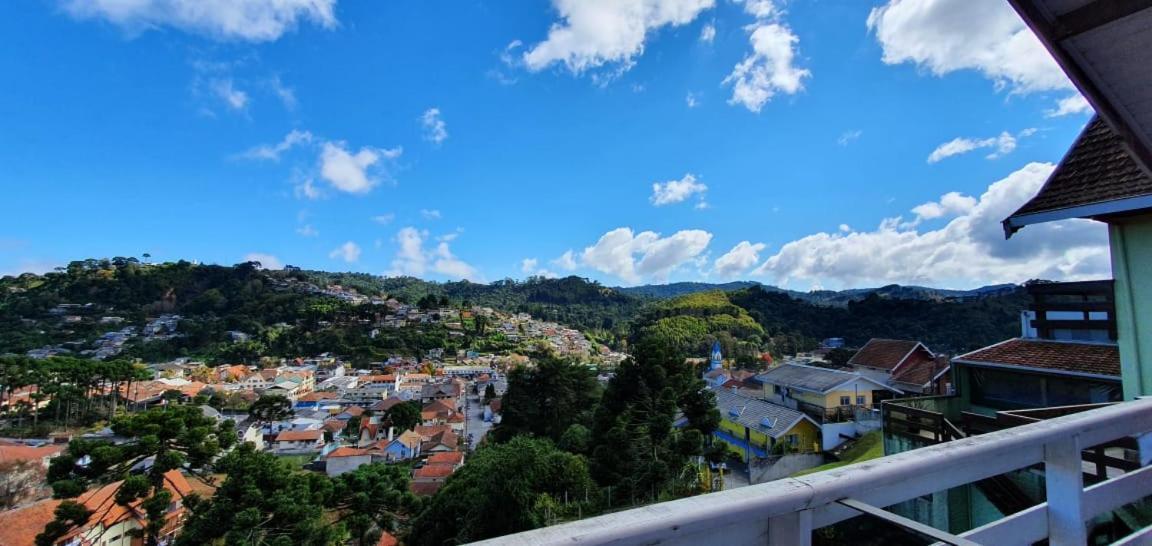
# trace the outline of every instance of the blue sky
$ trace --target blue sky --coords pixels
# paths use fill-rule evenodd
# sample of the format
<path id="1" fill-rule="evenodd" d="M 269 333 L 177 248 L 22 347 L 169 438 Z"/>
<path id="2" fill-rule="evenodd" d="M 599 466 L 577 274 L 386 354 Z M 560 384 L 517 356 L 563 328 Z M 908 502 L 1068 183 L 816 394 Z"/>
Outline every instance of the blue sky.
<path id="1" fill-rule="evenodd" d="M 141 255 L 229 264 L 255 257 L 266 264 L 449 280 L 578 274 L 613 285 L 692 280 L 750 279 L 799 289 L 871 286 L 893 282 L 962 287 L 1035 278 L 1072 279 L 1109 276 L 1105 231 L 1087 221 L 1033 227 L 1005 243 L 998 222 L 1037 190 L 1091 113 L 1004 0 L 780 1 L 758 0 L 480 0 L 367 2 L 344 0 L 10 0 L 0 16 L 0 178 L 7 206 L 0 220 L 0 274 L 47 270 L 79 258 Z"/>

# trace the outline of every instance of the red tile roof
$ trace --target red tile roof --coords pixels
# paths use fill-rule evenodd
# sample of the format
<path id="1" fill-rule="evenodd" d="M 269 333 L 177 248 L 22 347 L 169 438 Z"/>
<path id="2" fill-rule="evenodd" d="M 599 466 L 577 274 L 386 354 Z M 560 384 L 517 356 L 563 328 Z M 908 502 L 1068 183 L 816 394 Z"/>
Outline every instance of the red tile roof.
<path id="1" fill-rule="evenodd" d="M 0 463 L 23 461 L 39 461 L 46 457 L 54 457 L 63 451 L 67 446 L 63 444 L 47 445 L 39 447 L 32 447 L 18 444 L 16 445 L 0 445 Z"/>
<path id="2" fill-rule="evenodd" d="M 861 366 L 880 369 L 891 370 L 901 364 L 919 345 L 918 341 L 897 340 L 873 338 L 850 359 L 848 364 L 852 366 Z"/>
<path id="3" fill-rule="evenodd" d="M 318 429 L 313 430 L 286 430 L 279 433 L 275 439 L 276 442 L 287 441 L 318 441 L 322 436 L 322 431 Z"/>
<path id="4" fill-rule="evenodd" d="M 375 546 L 397 546 L 399 543 L 398 539 L 393 535 L 385 531 L 386 532 L 382 532 L 380 539 Z"/>
<path id="5" fill-rule="evenodd" d="M 367 455 L 369 450 L 350 447 L 344 446 L 346 447 L 341 447 L 334 450 L 327 455 L 328 458 L 337 458 L 358 456 Z"/>
<path id="6" fill-rule="evenodd" d="M 1039 340 L 1015 338 L 956 357 L 956 361 L 1023 367 L 1063 372 L 1098 375 L 1119 378 L 1121 373 L 1119 351 L 1117 345 Z"/>
<path id="7" fill-rule="evenodd" d="M 62 501 L 51 499 L 41 501 L 22 507 L 0 512 L 0 544 L 11 545 L 34 545 L 36 535 L 43 531 L 46 525 L 55 518 L 54 511 Z"/>
<path id="8" fill-rule="evenodd" d="M 444 478 L 454 473 L 455 467 L 450 464 L 427 464 L 426 466 L 419 468 L 414 471 L 414 478 Z"/>
<path id="9" fill-rule="evenodd" d="M 940 374 L 946 371 L 950 367 L 947 361 L 942 357 L 938 359 L 927 359 L 911 360 L 899 368 L 896 373 L 892 375 L 892 381 L 923 387 L 927 385 Z"/>
<path id="10" fill-rule="evenodd" d="M 458 465 L 462 463 L 464 454 L 461 452 L 442 452 L 438 453 L 435 453 L 428 457 L 427 462 L 429 464 L 441 464 Z"/>

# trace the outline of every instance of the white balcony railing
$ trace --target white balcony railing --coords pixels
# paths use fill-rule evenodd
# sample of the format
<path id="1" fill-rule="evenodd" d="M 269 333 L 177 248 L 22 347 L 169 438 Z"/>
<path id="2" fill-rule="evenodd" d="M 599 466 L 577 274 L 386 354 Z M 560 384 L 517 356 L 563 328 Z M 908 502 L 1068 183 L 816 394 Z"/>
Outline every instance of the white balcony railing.
<path id="1" fill-rule="evenodd" d="M 1152 495 L 1152 466 L 1147 466 L 1152 447 L 1152 398 L 1124 403 L 910 451 L 810 475 L 672 501 L 502 537 L 479 543 L 497 545 L 656 545 L 723 544 L 809 545 L 812 531 L 868 512 L 948 544 L 1028 545 L 1047 538 L 1053 545 L 1084 545 L 1087 539 L 1086 520 Z M 1049 501 L 957 536 L 938 531 L 878 508 L 992 477 L 1043 462 Z M 1138 438 L 1142 468 L 1084 488 L 1081 449 L 1130 436 Z M 1152 528 L 1146 528 L 1127 540 L 1133 544 L 1152 541 Z"/>

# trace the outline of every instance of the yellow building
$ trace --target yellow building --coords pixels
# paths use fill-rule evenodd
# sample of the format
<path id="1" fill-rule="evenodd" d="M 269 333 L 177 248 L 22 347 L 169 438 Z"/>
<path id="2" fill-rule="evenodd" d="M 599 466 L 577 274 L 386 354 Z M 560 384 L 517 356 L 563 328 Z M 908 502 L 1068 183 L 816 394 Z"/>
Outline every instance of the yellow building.
<path id="1" fill-rule="evenodd" d="M 769 401 L 802 411 L 820 422 L 839 422 L 852 420 L 855 410 L 871 410 L 875 398 L 881 395 L 902 393 L 900 391 L 857 373 L 797 364 L 783 364 L 755 377 L 764 387 L 763 398 Z"/>
<path id="2" fill-rule="evenodd" d="M 749 457 L 766 457 L 773 454 L 786 453 L 809 453 L 821 451 L 821 433 L 819 424 L 802 412 L 723 389 L 713 389 L 721 416 L 721 423 L 714 436 L 728 445 L 729 449 L 747 461 Z"/>

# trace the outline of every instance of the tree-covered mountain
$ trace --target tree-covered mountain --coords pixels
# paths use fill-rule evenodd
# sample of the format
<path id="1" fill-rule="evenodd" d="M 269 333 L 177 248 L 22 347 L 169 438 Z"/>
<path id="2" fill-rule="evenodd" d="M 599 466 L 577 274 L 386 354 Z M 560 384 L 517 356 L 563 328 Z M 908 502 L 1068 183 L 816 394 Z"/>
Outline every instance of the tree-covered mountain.
<path id="1" fill-rule="evenodd" d="M 965 292 L 893 285 L 875 289 L 798 293 L 753 283 L 678 283 L 661 287 L 612 288 L 575 276 L 558 279 L 534 278 L 479 284 L 465 281 L 440 283 L 413 278 L 287 269 L 268 271 L 251 262 L 228 267 L 185 262 L 150 264 L 131 258 L 78 261 L 43 275 L 28 274 L 0 279 L 0 352 L 22 353 L 41 346 L 69 342 L 81 347 L 124 324 L 143 324 L 146 319 L 171 312 L 182 315 L 179 337 L 146 344 L 130 343 L 125 355 L 147 359 L 213 355 L 221 360 L 244 360 L 261 355 L 286 356 L 332 351 L 359 360 L 377 359 L 392 353 L 412 354 L 435 347 L 463 348 L 474 339 L 454 340 L 435 327 L 394 330 L 374 338 L 369 335 L 381 312 L 380 306 L 351 302 L 336 295 L 356 294 L 417 304 L 490 307 L 505 312 L 523 312 L 584 330 L 595 340 L 623 349 L 639 327 L 664 330 L 674 345 L 695 351 L 719 338 L 731 354 L 753 359 L 754 347 L 780 354 L 811 348 L 823 337 L 843 337 L 856 346 L 873 337 L 920 339 L 939 351 L 961 351 L 1010 337 L 1016 333 L 1019 312 L 1028 302 L 1022 288 L 1007 284 Z M 56 312 L 61 304 L 92 305 L 67 312 L 86 316 L 72 323 Z M 252 339 L 238 344 L 228 339 L 230 331 L 246 332 Z M 112 317 L 123 322 L 104 322 L 101 317 Z"/>

